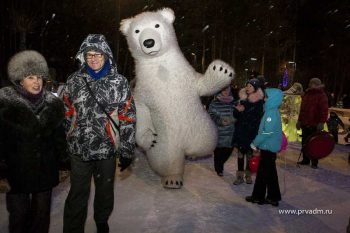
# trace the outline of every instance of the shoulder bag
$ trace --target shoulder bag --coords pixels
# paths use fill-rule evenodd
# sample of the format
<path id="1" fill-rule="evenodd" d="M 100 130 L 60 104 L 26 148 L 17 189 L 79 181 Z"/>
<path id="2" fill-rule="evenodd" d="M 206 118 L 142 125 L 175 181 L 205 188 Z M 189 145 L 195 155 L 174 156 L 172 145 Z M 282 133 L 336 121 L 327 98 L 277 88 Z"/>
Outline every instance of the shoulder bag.
<path id="1" fill-rule="evenodd" d="M 115 149 L 118 149 L 119 147 L 120 142 L 119 129 L 119 122 L 117 123 L 108 113 L 105 109 L 103 105 L 99 102 L 98 101 L 96 97 L 92 91 L 86 79 L 87 78 L 82 77 L 82 78 L 84 81 L 88 90 L 88 91 L 93 98 L 94 100 L 100 108 L 106 115 L 112 124 L 111 125 L 111 131 L 114 142 Z"/>

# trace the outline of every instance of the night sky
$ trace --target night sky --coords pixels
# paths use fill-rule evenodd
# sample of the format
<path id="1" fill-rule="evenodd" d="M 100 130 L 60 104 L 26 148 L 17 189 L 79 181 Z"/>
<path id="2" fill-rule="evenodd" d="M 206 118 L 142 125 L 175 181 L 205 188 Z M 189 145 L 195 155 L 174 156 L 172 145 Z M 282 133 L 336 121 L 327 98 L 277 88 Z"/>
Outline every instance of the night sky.
<path id="1" fill-rule="evenodd" d="M 313 0 L 301 0 L 297 1 L 285 0 L 237 0 L 217 1 L 209 0 L 165 1 L 116 0 L 74 1 L 68 0 L 32 1 L 6 0 L 0 2 L 0 85 L 6 85 L 6 68 L 9 58 L 15 53 L 23 49 L 35 49 L 42 53 L 48 61 L 53 79 L 59 82 L 64 82 L 69 74 L 78 68 L 73 58 L 86 35 L 90 33 L 100 33 L 105 35 L 117 60 L 119 71 L 130 80 L 134 77 L 133 60 L 127 48 L 125 38 L 119 33 L 119 24 L 120 20 L 134 15 L 146 10 L 156 10 L 163 7 L 171 7 L 175 12 L 176 17 L 174 25 L 180 46 L 184 54 L 197 71 L 202 72 L 213 59 L 219 58 L 229 63 L 235 68 L 237 75 L 236 81 L 240 86 L 253 71 L 263 73 L 265 77 L 274 87 L 281 83 L 284 71 L 288 68 L 290 82 L 299 81 L 306 87 L 307 81 L 313 77 L 319 77 L 326 85 L 327 91 L 335 92 L 339 95 L 350 91 L 350 54 L 350 4 L 348 0 L 337 1 Z"/>

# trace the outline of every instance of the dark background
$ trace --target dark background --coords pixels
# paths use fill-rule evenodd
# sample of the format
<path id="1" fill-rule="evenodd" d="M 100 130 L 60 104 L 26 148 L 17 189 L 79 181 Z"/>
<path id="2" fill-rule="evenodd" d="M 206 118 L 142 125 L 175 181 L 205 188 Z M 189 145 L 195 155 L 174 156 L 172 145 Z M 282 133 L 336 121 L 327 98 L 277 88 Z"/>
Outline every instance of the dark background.
<path id="1" fill-rule="evenodd" d="M 170 1 L 154 0 L 143 1 L 139 0 L 30 0 L 2 0 L 0 4 L 0 86 L 8 85 L 6 69 L 9 58 L 15 53 L 24 49 L 35 49 L 42 53 L 48 61 L 52 79 L 56 82 L 64 82 L 70 73 L 77 69 L 74 57 L 83 39 L 90 33 L 100 33 L 105 35 L 117 60 L 119 71 L 130 80 L 134 77 L 134 67 L 133 60 L 128 50 L 125 39 L 119 31 L 119 24 L 121 19 L 127 18 L 146 10 L 155 10 L 165 7 L 171 7 L 175 12 L 176 19 L 174 24 L 180 46 L 186 57 L 198 72 L 203 72 L 212 60 L 218 58 L 230 63 L 235 69 L 237 74 L 235 81 L 238 85 L 242 85 L 253 71 L 263 74 L 272 86 L 278 86 L 282 81 L 284 70 L 288 70 L 289 86 L 295 81 L 301 82 L 306 89 L 308 80 L 313 77 L 318 77 L 325 83 L 327 91 L 336 93 L 338 98 L 350 92 L 350 42 L 350 4 L 348 0 L 231 0 L 174 0 Z"/>

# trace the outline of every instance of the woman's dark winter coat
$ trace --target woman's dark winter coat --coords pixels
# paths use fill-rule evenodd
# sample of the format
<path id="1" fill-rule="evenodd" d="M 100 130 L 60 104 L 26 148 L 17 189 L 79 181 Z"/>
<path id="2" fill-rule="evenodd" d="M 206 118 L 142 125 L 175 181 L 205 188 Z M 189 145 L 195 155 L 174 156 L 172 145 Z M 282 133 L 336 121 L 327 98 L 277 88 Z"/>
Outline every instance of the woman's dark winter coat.
<path id="1" fill-rule="evenodd" d="M 263 94 L 256 93 L 253 99 L 248 96 L 246 99 L 240 99 L 240 104 L 244 106 L 245 110 L 241 112 L 235 111 L 235 117 L 237 120 L 235 127 L 234 138 L 234 146 L 238 148 L 243 154 L 247 153 L 250 149 L 250 144 L 254 139 L 258 132 L 260 121 L 263 114 L 263 105 L 264 107 Z M 254 95 L 251 93 L 251 97 Z"/>
<path id="2" fill-rule="evenodd" d="M 5 160 L 8 168 L 7 177 L 11 187 L 12 192 L 26 193 L 39 192 L 48 190 L 57 185 L 59 181 L 58 177 L 59 166 L 59 162 L 66 158 L 66 143 L 64 131 L 61 125 L 64 118 L 64 106 L 61 100 L 50 93 L 44 91 L 44 103 L 41 108 L 35 114 L 29 101 L 21 96 L 12 86 L 0 89 L 0 154 L 1 160 Z"/>

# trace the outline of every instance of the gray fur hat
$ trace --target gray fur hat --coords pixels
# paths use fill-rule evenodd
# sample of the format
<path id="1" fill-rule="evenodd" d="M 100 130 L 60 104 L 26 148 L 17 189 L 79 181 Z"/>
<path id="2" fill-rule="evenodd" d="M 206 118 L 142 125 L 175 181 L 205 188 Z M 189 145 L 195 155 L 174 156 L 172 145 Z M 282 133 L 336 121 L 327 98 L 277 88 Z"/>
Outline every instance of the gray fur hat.
<path id="1" fill-rule="evenodd" d="M 8 73 L 9 79 L 13 84 L 16 81 L 21 81 L 26 77 L 30 75 L 36 75 L 41 76 L 45 81 L 49 75 L 49 71 L 47 63 L 45 59 L 39 52 L 32 50 L 26 50 L 18 53 L 13 56 L 10 60 L 8 64 Z"/>

